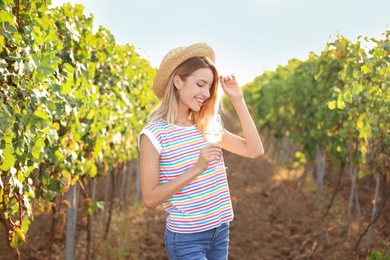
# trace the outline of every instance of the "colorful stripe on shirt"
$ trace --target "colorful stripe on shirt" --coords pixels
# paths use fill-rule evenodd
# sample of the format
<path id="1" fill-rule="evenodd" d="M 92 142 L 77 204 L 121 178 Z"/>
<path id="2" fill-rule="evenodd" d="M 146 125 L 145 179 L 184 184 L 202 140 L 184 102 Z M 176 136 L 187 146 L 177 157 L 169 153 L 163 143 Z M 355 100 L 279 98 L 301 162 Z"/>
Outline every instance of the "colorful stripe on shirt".
<path id="1" fill-rule="evenodd" d="M 163 202 L 163 206 L 169 215 L 167 218 L 167 228 L 173 232 L 186 233 L 201 232 L 216 227 L 233 219 L 233 213 L 227 179 L 225 169 L 215 169 L 216 162 L 212 162 L 207 170 L 199 175 L 197 178 L 167 200 Z M 195 165 L 199 157 L 200 149 L 209 144 L 202 134 L 196 126 L 188 127 L 182 127 L 165 124 L 163 120 L 159 120 L 148 123 L 140 134 L 146 134 L 160 153 L 160 184 L 163 184 L 179 176 Z"/>

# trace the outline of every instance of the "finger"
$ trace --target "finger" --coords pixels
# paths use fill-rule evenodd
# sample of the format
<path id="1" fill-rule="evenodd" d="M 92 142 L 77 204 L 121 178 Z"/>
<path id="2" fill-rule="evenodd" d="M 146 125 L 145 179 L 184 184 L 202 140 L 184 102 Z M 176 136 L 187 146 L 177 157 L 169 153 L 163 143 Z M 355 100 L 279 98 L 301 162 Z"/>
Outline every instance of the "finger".
<path id="1" fill-rule="evenodd" d="M 208 146 L 210 146 L 210 148 L 219 148 L 220 150 L 221 146 L 219 143 L 212 143 Z"/>
<path id="2" fill-rule="evenodd" d="M 208 155 L 216 157 L 220 157 L 223 156 L 223 153 L 221 149 L 217 148 L 212 150 L 208 153 Z"/>
<path id="3" fill-rule="evenodd" d="M 219 78 L 220 82 L 226 82 L 231 80 L 231 76 L 230 75 L 224 76 L 220 75 Z"/>
<path id="4" fill-rule="evenodd" d="M 223 154 L 222 149 L 217 147 L 211 147 L 207 149 L 205 149 L 202 153 L 203 157 L 208 158 L 206 157 L 215 156 L 222 156 Z"/>
<path id="5" fill-rule="evenodd" d="M 224 86 L 225 80 L 223 76 L 220 76 L 219 78 L 219 82 L 220 82 L 222 86 Z"/>
<path id="6" fill-rule="evenodd" d="M 215 158 L 219 158 L 223 156 L 223 154 L 222 150 L 218 149 L 219 150 L 213 150 L 210 154 L 210 156 Z"/>
<path id="7" fill-rule="evenodd" d="M 207 158 L 207 162 L 210 163 L 214 161 L 222 160 L 222 157 L 220 156 L 211 156 Z"/>

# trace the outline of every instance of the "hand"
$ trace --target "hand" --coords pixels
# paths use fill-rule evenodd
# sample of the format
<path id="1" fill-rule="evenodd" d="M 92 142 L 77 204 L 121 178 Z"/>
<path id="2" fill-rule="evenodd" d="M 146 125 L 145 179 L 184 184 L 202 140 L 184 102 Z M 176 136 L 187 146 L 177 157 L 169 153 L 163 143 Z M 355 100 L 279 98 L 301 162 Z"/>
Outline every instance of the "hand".
<path id="1" fill-rule="evenodd" d="M 219 76 L 219 81 L 222 87 L 224 92 L 230 99 L 241 98 L 243 97 L 243 93 L 241 88 L 237 82 L 235 77 L 232 73 L 231 75 L 225 76 Z"/>
<path id="2" fill-rule="evenodd" d="M 198 160 L 194 166 L 198 168 L 203 172 L 208 169 L 209 165 L 211 161 L 221 160 L 222 158 L 222 151 L 221 147 L 219 143 L 214 143 L 206 146 L 201 149 L 200 150 L 200 154 Z"/>

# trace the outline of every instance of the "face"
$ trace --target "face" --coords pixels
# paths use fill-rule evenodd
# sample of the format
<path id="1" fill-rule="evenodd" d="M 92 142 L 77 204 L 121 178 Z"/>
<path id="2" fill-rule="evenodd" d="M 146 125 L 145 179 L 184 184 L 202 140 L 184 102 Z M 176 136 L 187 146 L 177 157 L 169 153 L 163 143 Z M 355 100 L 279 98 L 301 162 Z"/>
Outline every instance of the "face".
<path id="1" fill-rule="evenodd" d="M 210 97 L 210 88 L 212 87 L 213 77 L 213 71 L 209 68 L 201 68 L 193 72 L 184 82 L 177 74 L 174 78 L 174 82 L 179 94 L 179 109 L 182 111 L 186 111 L 191 110 L 196 112 L 199 111 L 204 101 Z"/>

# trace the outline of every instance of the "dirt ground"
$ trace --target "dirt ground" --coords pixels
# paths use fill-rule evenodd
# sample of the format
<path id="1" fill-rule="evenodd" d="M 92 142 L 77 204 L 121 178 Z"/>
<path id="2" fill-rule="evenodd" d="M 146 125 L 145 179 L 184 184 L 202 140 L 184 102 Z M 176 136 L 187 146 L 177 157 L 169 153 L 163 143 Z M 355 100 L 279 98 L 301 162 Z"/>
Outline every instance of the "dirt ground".
<path id="1" fill-rule="evenodd" d="M 373 176 L 359 181 L 359 197 L 362 219 L 358 221 L 356 208 L 353 209 L 353 217 L 349 230 L 343 232 L 346 221 L 350 184 L 348 174 L 344 175 L 340 191 L 330 212 L 326 217 L 322 216 L 336 182 L 336 173 L 325 175 L 324 198 L 323 203 L 316 203 L 314 192 L 310 193 L 307 185 L 297 185 L 297 178 L 301 173 L 287 170 L 268 155 L 258 159 L 247 159 L 225 152 L 225 158 L 235 217 L 231 225 L 229 260 L 304 259 L 370 259 L 363 253 L 367 235 L 361 241 L 358 253 L 353 250 L 359 234 L 367 224 L 371 216 L 375 184 Z M 108 240 L 101 240 L 103 225 L 95 222 L 94 235 L 94 259 L 167 259 L 165 255 L 163 236 L 166 214 L 161 208 L 151 211 L 141 205 L 130 212 L 113 216 Z M 41 214 L 33 221 L 25 243 L 21 248 L 21 259 L 47 259 L 51 219 L 49 214 Z M 375 249 L 382 252 L 383 258 L 375 259 L 390 259 L 390 204 L 388 201 L 375 225 L 369 250 Z M 84 228 L 80 227 L 75 259 L 85 259 L 85 241 Z M 52 259 L 65 259 L 64 251 L 65 239 L 56 240 L 53 246 Z M 1 259 L 10 259 L 3 240 L 4 235 L 0 234 Z"/>
<path id="2" fill-rule="evenodd" d="M 349 232 L 342 234 L 346 216 L 346 210 L 341 209 L 341 204 L 348 202 L 346 198 L 338 198 L 339 208 L 332 209 L 330 216 L 323 218 L 324 206 L 315 203 L 314 197 L 302 192 L 302 187 L 297 187 L 296 182 L 288 179 L 294 178 L 294 172 L 290 172 L 276 164 L 266 156 L 260 159 L 245 159 L 225 152 L 226 163 L 228 167 L 228 175 L 235 215 L 235 219 L 231 224 L 229 259 L 235 260 L 248 259 L 258 260 L 279 259 L 369 259 L 361 253 L 355 254 L 353 249 L 358 236 L 357 223 L 352 224 Z M 163 230 L 165 214 L 160 210 L 155 211 L 145 211 L 144 215 L 147 222 L 148 231 L 141 241 L 140 259 L 165 259 L 163 241 Z M 383 253 L 387 253 L 387 258 L 383 254 L 384 259 L 390 259 L 390 212 L 388 204 L 375 226 L 375 230 L 370 249 L 375 248 Z M 366 191 L 362 186 L 360 193 L 361 206 L 364 210 L 364 228 L 371 213 L 371 201 L 375 184 L 374 180 L 366 180 Z M 349 185 L 346 179 L 343 184 L 340 196 L 348 196 Z M 328 193 L 332 191 L 332 183 L 328 183 Z M 366 240 L 362 239 L 360 248 L 364 248 Z"/>

